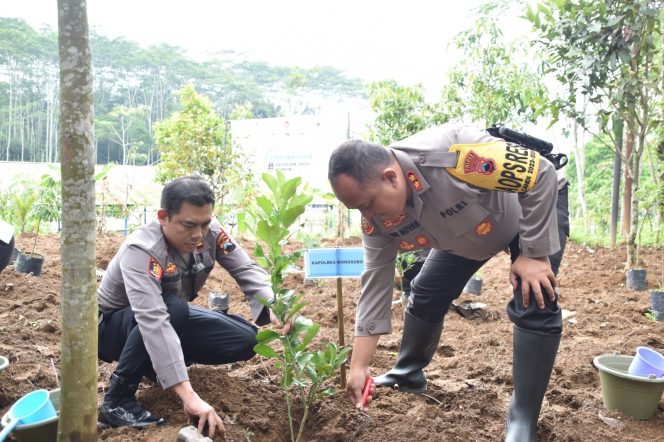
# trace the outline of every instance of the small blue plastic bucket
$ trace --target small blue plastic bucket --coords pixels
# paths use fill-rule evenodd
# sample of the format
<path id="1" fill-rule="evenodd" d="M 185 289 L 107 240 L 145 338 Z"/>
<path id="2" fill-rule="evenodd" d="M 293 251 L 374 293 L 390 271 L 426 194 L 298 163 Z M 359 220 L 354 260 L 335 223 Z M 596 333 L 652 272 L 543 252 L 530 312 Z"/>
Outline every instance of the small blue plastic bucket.
<path id="1" fill-rule="evenodd" d="M 664 356 L 658 352 L 648 347 L 638 347 L 634 358 L 629 366 L 628 373 L 637 376 L 647 377 L 654 376 L 654 378 L 664 377 Z"/>
<path id="2" fill-rule="evenodd" d="M 7 436 L 20 424 L 32 424 L 50 419 L 57 415 L 57 413 L 50 399 L 48 390 L 43 389 L 30 392 L 13 404 L 8 413 L 10 419 L 8 425 L 0 433 L 0 441 L 4 441 Z"/>

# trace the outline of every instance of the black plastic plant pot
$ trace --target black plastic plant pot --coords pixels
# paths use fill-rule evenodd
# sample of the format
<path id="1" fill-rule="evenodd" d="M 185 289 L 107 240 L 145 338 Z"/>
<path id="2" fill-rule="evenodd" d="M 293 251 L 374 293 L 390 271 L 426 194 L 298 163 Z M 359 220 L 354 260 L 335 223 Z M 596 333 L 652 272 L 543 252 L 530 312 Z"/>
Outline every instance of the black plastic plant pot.
<path id="1" fill-rule="evenodd" d="M 468 281 L 465 286 L 463 292 L 474 295 L 479 295 L 481 294 L 482 286 L 483 281 L 482 278 L 477 278 L 472 277 Z"/>
<path id="2" fill-rule="evenodd" d="M 646 269 L 631 269 L 627 271 L 627 288 L 632 289 L 638 291 L 646 291 Z"/>
<path id="3" fill-rule="evenodd" d="M 16 272 L 25 273 L 31 273 L 35 276 L 40 276 L 42 268 L 44 261 L 44 256 L 37 254 L 27 254 L 19 253 L 15 264 L 14 269 Z"/>
<path id="4" fill-rule="evenodd" d="M 652 313 L 655 320 L 664 322 L 664 290 L 654 290 L 650 292 L 651 308 Z"/>

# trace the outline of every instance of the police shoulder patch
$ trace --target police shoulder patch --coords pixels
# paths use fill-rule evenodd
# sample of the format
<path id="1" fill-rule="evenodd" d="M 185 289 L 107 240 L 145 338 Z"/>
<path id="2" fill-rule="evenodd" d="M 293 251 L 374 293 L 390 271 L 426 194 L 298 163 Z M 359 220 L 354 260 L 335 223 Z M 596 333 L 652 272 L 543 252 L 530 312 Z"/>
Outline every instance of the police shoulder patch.
<path id="1" fill-rule="evenodd" d="M 234 250 L 235 250 L 236 246 L 230 239 L 228 235 L 224 230 L 220 228 L 220 231 L 217 237 L 217 247 L 223 251 L 224 255 L 227 255 Z"/>
<path id="2" fill-rule="evenodd" d="M 535 185 L 539 169 L 540 157 L 538 152 L 504 141 L 475 144 L 455 144 L 450 147 L 450 152 L 458 152 L 458 160 L 456 166 L 445 168 L 451 175 L 467 183 L 486 189 L 513 192 L 525 192 L 531 190 Z"/>
<path id="3" fill-rule="evenodd" d="M 163 271 L 162 267 L 157 260 L 156 260 L 152 257 L 150 257 L 148 265 L 148 273 L 160 281 L 161 280 L 163 275 Z"/>

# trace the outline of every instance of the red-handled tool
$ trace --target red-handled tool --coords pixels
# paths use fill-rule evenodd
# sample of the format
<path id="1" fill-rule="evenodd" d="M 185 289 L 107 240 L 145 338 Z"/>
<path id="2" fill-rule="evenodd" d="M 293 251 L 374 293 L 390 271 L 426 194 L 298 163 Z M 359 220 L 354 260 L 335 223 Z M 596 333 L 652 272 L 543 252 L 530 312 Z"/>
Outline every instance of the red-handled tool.
<path id="1" fill-rule="evenodd" d="M 364 385 L 362 397 L 361 402 L 361 407 L 365 407 L 367 402 L 371 387 L 374 383 L 374 378 L 370 376 L 366 378 L 365 385 Z"/>

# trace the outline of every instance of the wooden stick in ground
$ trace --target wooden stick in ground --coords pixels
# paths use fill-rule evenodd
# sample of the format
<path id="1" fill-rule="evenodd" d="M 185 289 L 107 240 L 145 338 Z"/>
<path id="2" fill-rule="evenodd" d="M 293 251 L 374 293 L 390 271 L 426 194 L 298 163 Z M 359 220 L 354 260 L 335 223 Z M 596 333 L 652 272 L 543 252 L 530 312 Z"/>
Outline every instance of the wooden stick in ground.
<path id="1" fill-rule="evenodd" d="M 337 278 L 337 299 L 338 317 L 339 339 L 339 347 L 342 348 L 345 346 L 344 328 L 343 297 L 342 296 L 342 278 Z M 346 388 L 346 369 L 345 364 L 342 364 L 340 372 L 341 386 L 342 390 Z"/>

